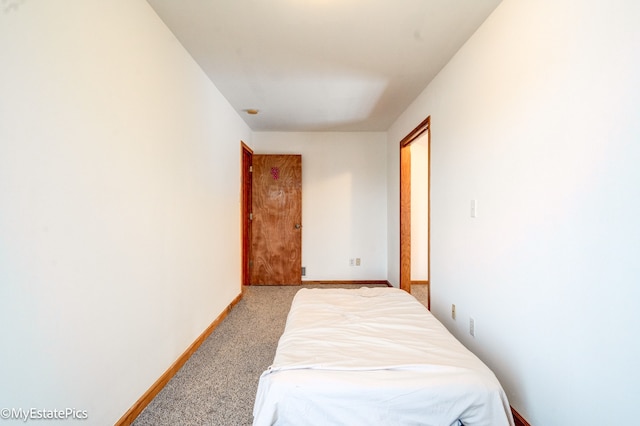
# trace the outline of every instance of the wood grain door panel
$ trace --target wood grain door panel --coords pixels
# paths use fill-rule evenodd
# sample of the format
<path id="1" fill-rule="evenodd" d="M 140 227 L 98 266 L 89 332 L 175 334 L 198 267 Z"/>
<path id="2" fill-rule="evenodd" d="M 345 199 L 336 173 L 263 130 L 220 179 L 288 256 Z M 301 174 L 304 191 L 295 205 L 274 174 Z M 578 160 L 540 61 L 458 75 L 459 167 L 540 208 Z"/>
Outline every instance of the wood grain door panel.
<path id="1" fill-rule="evenodd" d="M 253 155 L 252 198 L 253 211 L 252 232 L 252 241 L 251 284 L 276 285 L 301 285 L 301 155 Z"/>

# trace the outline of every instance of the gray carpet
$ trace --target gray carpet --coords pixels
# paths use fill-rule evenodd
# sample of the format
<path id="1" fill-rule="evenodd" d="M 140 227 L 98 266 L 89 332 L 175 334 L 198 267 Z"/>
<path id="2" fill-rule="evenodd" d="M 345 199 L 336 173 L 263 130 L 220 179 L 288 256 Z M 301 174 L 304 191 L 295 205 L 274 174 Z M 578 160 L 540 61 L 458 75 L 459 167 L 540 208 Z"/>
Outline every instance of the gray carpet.
<path id="1" fill-rule="evenodd" d="M 286 318 L 294 295 L 302 287 L 355 287 L 347 285 L 304 285 L 300 286 L 250 286 L 245 288 L 244 297 L 148 406 L 134 422 L 133 426 L 160 425 L 210 425 L 231 426 L 252 425 L 252 412 L 259 376 L 273 361 L 278 340 L 284 329 Z M 425 303 L 420 296 L 416 294 L 417 298 Z"/>

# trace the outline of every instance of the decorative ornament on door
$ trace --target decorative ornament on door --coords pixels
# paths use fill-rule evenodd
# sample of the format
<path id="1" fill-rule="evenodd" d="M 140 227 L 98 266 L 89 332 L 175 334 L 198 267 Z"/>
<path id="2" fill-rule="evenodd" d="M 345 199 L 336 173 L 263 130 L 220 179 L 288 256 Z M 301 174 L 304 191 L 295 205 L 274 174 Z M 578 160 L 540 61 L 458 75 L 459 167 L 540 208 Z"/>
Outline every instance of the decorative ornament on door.
<path id="1" fill-rule="evenodd" d="M 272 167 L 271 170 L 271 175 L 275 181 L 279 179 L 280 171 L 278 167 Z"/>

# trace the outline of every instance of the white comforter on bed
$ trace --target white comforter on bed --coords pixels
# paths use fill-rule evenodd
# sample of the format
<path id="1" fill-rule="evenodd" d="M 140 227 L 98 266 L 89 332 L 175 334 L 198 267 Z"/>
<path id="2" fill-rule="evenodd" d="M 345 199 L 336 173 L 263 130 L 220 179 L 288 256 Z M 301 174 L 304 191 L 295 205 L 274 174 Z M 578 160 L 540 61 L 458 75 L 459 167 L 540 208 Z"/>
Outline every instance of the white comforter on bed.
<path id="1" fill-rule="evenodd" d="M 482 362 L 451 335 L 437 319 L 412 296 L 401 290 L 390 288 L 363 288 L 357 289 L 301 289 L 295 296 L 273 364 L 260 378 L 254 409 L 254 425 L 368 425 L 423 425 L 446 426 L 463 424 L 492 426 L 513 425 L 508 401 L 496 377 Z"/>

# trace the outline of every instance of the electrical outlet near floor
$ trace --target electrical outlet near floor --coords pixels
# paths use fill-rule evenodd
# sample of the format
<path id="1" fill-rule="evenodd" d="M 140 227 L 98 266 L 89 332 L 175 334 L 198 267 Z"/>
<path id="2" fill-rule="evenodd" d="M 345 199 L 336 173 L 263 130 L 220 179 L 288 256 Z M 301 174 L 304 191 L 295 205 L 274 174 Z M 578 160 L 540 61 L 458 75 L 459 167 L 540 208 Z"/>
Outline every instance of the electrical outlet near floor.
<path id="1" fill-rule="evenodd" d="M 356 266 L 360 266 L 361 264 L 361 260 L 360 258 L 356 258 L 355 263 Z"/>
<path id="2" fill-rule="evenodd" d="M 451 315 L 452 319 L 456 320 L 456 308 L 455 304 L 452 304 L 451 307 Z"/>

